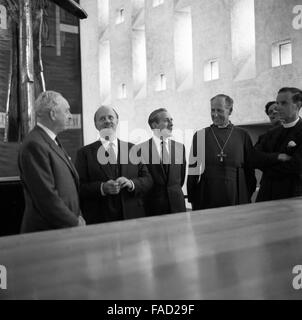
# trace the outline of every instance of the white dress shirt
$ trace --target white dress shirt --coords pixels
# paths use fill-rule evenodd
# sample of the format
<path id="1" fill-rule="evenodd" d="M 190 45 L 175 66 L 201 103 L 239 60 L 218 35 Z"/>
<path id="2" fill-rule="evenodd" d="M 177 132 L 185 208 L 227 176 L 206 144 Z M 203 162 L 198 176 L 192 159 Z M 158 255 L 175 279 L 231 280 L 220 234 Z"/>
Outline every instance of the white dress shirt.
<path id="1" fill-rule="evenodd" d="M 111 143 L 112 145 L 112 147 L 115 153 L 117 160 L 118 158 L 118 142 L 117 138 L 113 139 L 112 141 L 104 139 L 105 138 L 100 137 L 100 140 L 102 144 L 106 151 L 108 151 L 108 149 Z"/>
<path id="2" fill-rule="evenodd" d="M 166 150 L 167 150 L 169 155 L 170 151 L 170 138 L 161 139 L 155 135 L 153 135 L 153 140 L 155 144 L 157 150 L 160 157 L 161 159 L 162 155 L 162 144 L 161 146 L 162 140 L 164 144 L 165 142 Z"/>
<path id="3" fill-rule="evenodd" d="M 118 159 L 118 142 L 117 138 L 115 138 L 111 141 L 112 140 L 107 140 L 101 137 L 100 136 L 100 140 L 102 144 L 106 151 L 108 151 L 108 149 L 111 143 L 116 156 L 116 159 Z M 127 190 L 130 192 L 134 191 L 135 187 L 135 186 L 132 180 L 129 179 L 132 185 L 132 187 Z M 103 184 L 105 183 L 101 183 L 101 187 L 100 188 L 102 196 L 106 196 L 106 195 L 103 189 Z"/>

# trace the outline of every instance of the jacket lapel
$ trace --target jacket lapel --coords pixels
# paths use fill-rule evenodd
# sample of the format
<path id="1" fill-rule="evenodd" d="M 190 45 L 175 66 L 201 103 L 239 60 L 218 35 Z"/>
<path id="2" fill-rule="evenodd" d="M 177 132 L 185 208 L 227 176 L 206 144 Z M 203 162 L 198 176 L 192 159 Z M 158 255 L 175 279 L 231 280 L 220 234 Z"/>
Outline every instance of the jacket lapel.
<path id="1" fill-rule="evenodd" d="M 99 170 L 106 176 L 108 180 L 112 179 L 112 173 L 111 169 L 110 164 L 102 164 L 98 162 L 98 152 L 100 148 L 101 146 L 102 148 L 102 143 L 101 141 L 97 141 L 93 146 L 93 150 L 92 151 L 93 155 L 93 159 L 95 159 L 98 165 Z"/>
<path id="2" fill-rule="evenodd" d="M 152 137 L 149 141 L 149 146 L 150 164 L 155 164 L 154 167 L 160 177 L 162 177 L 165 182 L 168 178 L 163 167 L 161 163 L 160 154 L 159 156 L 158 150 Z"/>
<path id="3" fill-rule="evenodd" d="M 129 153 L 130 152 L 129 148 L 129 144 L 118 139 L 118 164 L 120 164 L 120 175 L 126 177 L 128 176 L 128 168 L 129 168 L 128 164 L 130 164 Z"/>
<path id="4" fill-rule="evenodd" d="M 79 177 L 77 172 L 68 155 L 66 151 L 65 151 L 56 144 L 48 135 L 43 129 L 37 126 L 36 128 L 46 142 L 50 147 L 65 163 L 69 168 L 73 176 L 76 183 L 77 187 L 79 187 Z"/>
<path id="5" fill-rule="evenodd" d="M 282 152 L 285 152 L 285 154 L 288 150 L 288 143 L 291 141 L 295 141 L 297 144 L 296 138 L 297 134 L 302 131 L 302 121 L 300 118 L 299 120 L 295 127 L 288 129 L 283 129 L 281 128 L 280 132 L 277 136 L 276 134 L 277 140 L 276 138 L 275 145 L 278 146 L 281 142 L 281 144 L 278 149 Z M 282 132 L 284 132 L 284 130 L 289 130 L 289 133 L 283 139 L 279 139 L 282 137 Z M 282 142 L 279 140 L 283 140 Z"/>

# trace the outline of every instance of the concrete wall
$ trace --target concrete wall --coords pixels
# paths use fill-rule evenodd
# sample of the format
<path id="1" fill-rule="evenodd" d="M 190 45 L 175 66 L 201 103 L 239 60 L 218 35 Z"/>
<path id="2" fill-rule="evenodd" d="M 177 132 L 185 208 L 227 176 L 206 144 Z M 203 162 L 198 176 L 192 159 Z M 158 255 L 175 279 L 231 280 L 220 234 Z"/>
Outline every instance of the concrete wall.
<path id="1" fill-rule="evenodd" d="M 147 117 L 154 108 L 165 107 L 169 109 L 174 119 L 175 128 L 183 130 L 191 129 L 192 133 L 196 129 L 210 124 L 209 99 L 214 95 L 223 92 L 232 96 L 236 100 L 232 121 L 236 124 L 266 123 L 267 119 L 263 110 L 266 102 L 275 98 L 277 90 L 283 86 L 295 86 L 302 87 L 302 30 L 295 30 L 292 25 L 294 17 L 293 8 L 299 4 L 299 0 L 255 0 L 255 50 L 256 76 L 251 79 L 239 81 L 234 80 L 238 65 L 234 65 L 232 50 L 232 8 L 236 0 L 165 0 L 164 4 L 153 8 L 151 0 L 144 1 L 147 62 L 147 96 L 139 99 L 133 97 L 132 62 L 132 0 L 110 0 L 109 8 L 108 38 L 110 42 L 111 58 L 111 102 L 120 114 L 121 121 L 128 121 L 129 130 L 140 128 L 148 130 Z M 97 49 L 98 29 L 95 25 L 98 13 L 95 8 L 102 6 L 102 0 L 82 0 L 81 5 L 89 10 L 89 22 L 81 21 L 83 83 L 84 137 L 85 145 L 94 140 L 95 132 L 93 126 L 92 111 L 102 102 L 97 95 L 97 74 Z M 183 8 L 191 5 L 192 19 L 193 55 L 193 83 L 190 89 L 179 92 L 176 88 L 174 54 L 174 10 Z M 291 38 L 293 45 L 293 64 L 276 68 L 271 68 L 271 47 L 273 42 Z M 213 58 L 219 59 L 220 79 L 205 83 L 203 69 L 206 61 Z M 164 73 L 167 78 L 167 91 L 155 91 L 156 82 L 159 73 Z M 119 25 L 115 24 L 116 13 L 122 7 L 125 11 L 125 22 Z M 119 99 L 118 94 L 121 82 L 127 85 L 128 95 L 127 99 Z M 127 138 L 134 141 L 138 133 Z"/>

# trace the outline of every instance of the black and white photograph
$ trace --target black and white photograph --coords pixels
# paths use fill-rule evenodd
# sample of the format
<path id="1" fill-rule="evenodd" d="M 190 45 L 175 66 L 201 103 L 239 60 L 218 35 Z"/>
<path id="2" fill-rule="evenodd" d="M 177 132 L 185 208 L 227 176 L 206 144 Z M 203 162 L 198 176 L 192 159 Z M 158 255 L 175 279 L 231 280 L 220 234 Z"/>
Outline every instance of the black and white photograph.
<path id="1" fill-rule="evenodd" d="M 187 319 L 202 314 L 202 300 L 302 300 L 302 0 L 0 0 L 0 300 L 101 300 L 104 304 L 99 314 L 107 319 L 130 318 L 183 317 Z"/>

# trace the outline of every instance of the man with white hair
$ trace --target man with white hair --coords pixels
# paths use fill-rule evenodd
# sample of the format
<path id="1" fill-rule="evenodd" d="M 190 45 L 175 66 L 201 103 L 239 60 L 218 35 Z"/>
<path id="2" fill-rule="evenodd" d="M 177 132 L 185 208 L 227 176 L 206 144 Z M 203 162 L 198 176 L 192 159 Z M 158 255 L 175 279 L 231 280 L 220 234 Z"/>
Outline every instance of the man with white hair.
<path id="1" fill-rule="evenodd" d="M 65 129 L 71 119 L 70 107 L 66 99 L 59 93 L 52 91 L 47 91 L 40 94 L 35 103 L 35 110 L 37 118 L 37 124 L 24 140 L 20 150 L 18 162 L 21 180 L 24 188 L 25 206 L 25 210 L 21 228 L 21 232 L 32 232 L 86 225 L 81 215 L 79 203 L 79 181 L 77 172 L 66 152 L 61 145 L 56 135 Z"/>

